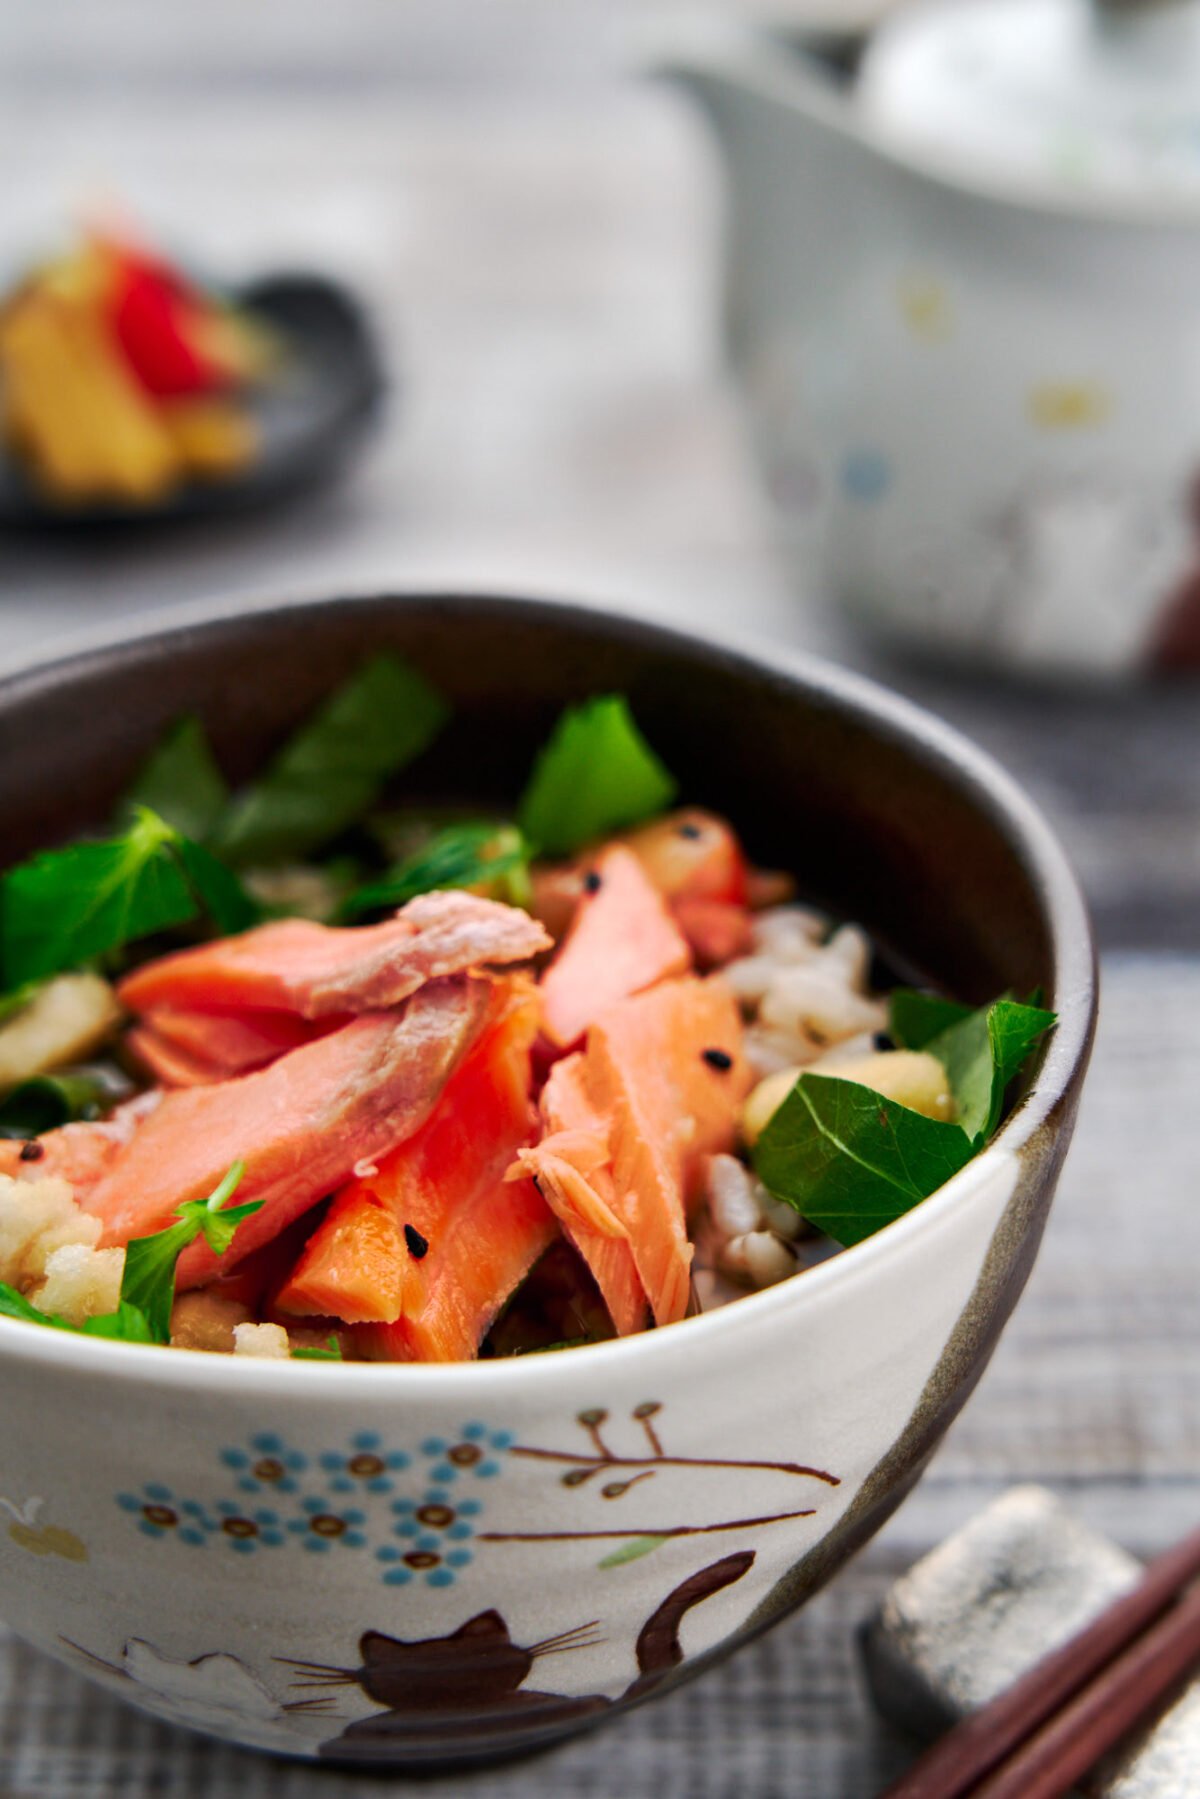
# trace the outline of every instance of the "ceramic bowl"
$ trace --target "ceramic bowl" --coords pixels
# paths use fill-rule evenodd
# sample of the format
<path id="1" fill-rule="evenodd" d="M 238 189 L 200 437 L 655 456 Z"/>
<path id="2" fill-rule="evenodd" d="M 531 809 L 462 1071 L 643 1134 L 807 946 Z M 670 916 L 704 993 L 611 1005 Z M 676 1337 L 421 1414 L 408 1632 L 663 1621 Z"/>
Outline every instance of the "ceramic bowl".
<path id="1" fill-rule="evenodd" d="M 1061 1017 L 1021 1102 L 990 1148 L 932 1198 L 867 1242 L 780 1286 L 659 1332 L 558 1354 L 452 1367 L 260 1363 L 75 1338 L 0 1319 L 5 1441 L 0 1613 L 19 1634 L 157 1716 L 266 1750 L 342 1763 L 430 1766 L 513 1753 L 563 1737 L 672 1686 L 799 1606 L 877 1529 L 912 1486 L 982 1371 L 1031 1268 L 1071 1128 L 1094 1020 L 1093 956 L 1081 895 L 1046 824 L 997 767 L 948 728 L 867 683 L 818 663 L 743 652 L 593 611 L 527 602 L 393 596 L 212 612 L 12 673 L 0 683 L 0 803 L 10 856 L 101 819 L 158 732 L 183 710 L 201 714 L 231 772 L 251 771 L 283 732 L 367 652 L 387 645 L 409 657 L 452 695 L 458 714 L 430 770 L 441 791 L 512 797 L 532 751 L 564 701 L 620 688 L 690 795 L 731 814 L 759 858 L 792 866 L 816 897 L 869 927 L 893 957 L 971 999 L 1041 985 Z"/>

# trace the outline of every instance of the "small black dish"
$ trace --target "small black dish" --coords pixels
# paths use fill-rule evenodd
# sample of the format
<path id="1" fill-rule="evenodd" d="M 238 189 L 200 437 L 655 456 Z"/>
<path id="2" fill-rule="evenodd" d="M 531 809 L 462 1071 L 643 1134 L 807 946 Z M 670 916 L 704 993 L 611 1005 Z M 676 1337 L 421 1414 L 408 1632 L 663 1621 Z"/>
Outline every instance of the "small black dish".
<path id="1" fill-rule="evenodd" d="M 57 502 L 40 490 L 15 457 L 0 453 L 0 527 L 91 530 L 239 513 L 278 502 L 333 474 L 359 447 L 385 393 L 385 379 L 375 342 L 361 307 L 345 289 L 322 277 L 300 273 L 282 273 L 261 278 L 233 292 L 230 298 L 277 332 L 285 348 L 285 364 L 278 380 L 246 391 L 243 401 L 256 420 L 260 436 L 259 454 L 247 469 L 223 480 L 186 482 L 159 501 L 139 503 L 117 501 L 75 504 Z"/>

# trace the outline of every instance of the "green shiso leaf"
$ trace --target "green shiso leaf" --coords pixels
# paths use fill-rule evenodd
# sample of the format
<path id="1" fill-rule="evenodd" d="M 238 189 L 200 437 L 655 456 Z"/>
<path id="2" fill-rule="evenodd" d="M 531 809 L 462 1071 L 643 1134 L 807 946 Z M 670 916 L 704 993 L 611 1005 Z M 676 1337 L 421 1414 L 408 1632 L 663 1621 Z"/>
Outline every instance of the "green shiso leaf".
<path id="1" fill-rule="evenodd" d="M 665 810 L 677 792 L 676 782 L 641 735 L 624 695 L 599 696 L 564 711 L 536 761 L 516 814 L 519 825 L 527 840 L 548 856 L 568 855 L 586 843 Z"/>
<path id="2" fill-rule="evenodd" d="M 229 802 L 229 791 L 199 719 L 186 715 L 172 726 L 140 769 L 121 808 L 119 823 L 123 827 L 140 806 L 154 812 L 183 835 L 203 842 L 217 826 Z"/>
<path id="3" fill-rule="evenodd" d="M 966 1015 L 929 1040 L 924 1047 L 944 1065 L 955 1102 L 957 1123 L 978 1146 L 992 1136 L 1001 1119 L 1007 1088 L 1036 1043 L 1055 1022 L 1055 1013 L 1005 997 Z"/>
<path id="4" fill-rule="evenodd" d="M 0 883 L 0 982 L 10 991 L 88 962 L 146 936 L 181 925 L 207 911 L 220 933 L 245 928 L 259 913 L 231 873 L 155 813 L 140 807 L 123 835 L 100 841 L 74 843 L 63 849 L 39 854 L 9 870 Z"/>
<path id="5" fill-rule="evenodd" d="M 124 835 L 100 842 L 85 842 L 38 855 L 8 871 L 0 888 L 0 967 L 6 989 L 75 967 L 135 939 L 185 922 L 196 914 L 196 899 L 173 848 L 177 834 L 158 816 L 142 808 Z"/>
<path id="6" fill-rule="evenodd" d="M 754 1154 L 755 1169 L 773 1196 L 793 1206 L 806 1220 L 844 1246 L 856 1244 L 899 1217 L 936 1190 L 972 1158 L 974 1147 L 959 1125 L 930 1119 L 853 1081 L 805 1072 L 760 1135 Z"/>
<path id="7" fill-rule="evenodd" d="M 1008 1087 L 1039 1038 L 1056 1022 L 1054 1013 L 1004 997 L 976 1011 L 936 997 L 900 990 L 892 996 L 892 1036 L 905 1048 L 922 1048 L 942 1061 L 956 1105 L 955 1122 L 932 1120 L 855 1082 L 804 1072 L 760 1135 L 754 1154 L 755 1169 L 769 1190 L 834 1240 L 847 1246 L 863 1240 L 934 1192 L 981 1149 L 1000 1123 Z"/>
<path id="8" fill-rule="evenodd" d="M 935 1037 L 953 1025 L 969 1017 L 972 1009 L 968 1006 L 941 996 L 905 987 L 898 987 L 889 994 L 889 1033 L 897 1047 L 912 1050 L 921 1050 Z"/>
<path id="9" fill-rule="evenodd" d="M 236 864 L 267 863 L 301 857 L 322 846 L 360 818 L 375 802 L 386 781 L 427 747 L 449 716 L 445 700 L 420 674 L 398 658 L 387 654 L 373 658 L 335 692 L 285 745 L 260 779 L 235 799 L 213 835 L 213 848 Z"/>
<path id="10" fill-rule="evenodd" d="M 219 936 L 237 934 L 259 921 L 263 910 L 246 890 L 237 877 L 225 864 L 200 844 L 185 837 L 179 837 L 174 847 L 201 909 L 206 912 Z"/>
<path id="11" fill-rule="evenodd" d="M 383 876 L 353 893 L 343 905 L 343 916 L 352 917 L 367 911 L 396 908 L 422 893 L 455 888 L 487 888 L 497 897 L 518 905 L 527 895 L 530 851 L 518 829 L 488 823 L 471 823 L 446 827 Z"/>
<path id="12" fill-rule="evenodd" d="M 989 1032 L 1002 1096 L 1005 1089 L 1020 1070 L 1030 1052 L 1042 1036 L 1057 1023 L 1057 1013 L 1038 1005 L 1002 998 L 989 1008 Z"/>
<path id="13" fill-rule="evenodd" d="M 112 1102 L 112 1084 L 93 1075 L 81 1073 L 37 1076 L 19 1084 L 0 1101 L 0 1138 L 28 1140 L 68 1122 L 98 1118 Z"/>
<path id="14" fill-rule="evenodd" d="M 942 1062 L 955 1105 L 955 1121 L 973 1142 L 981 1144 L 991 1128 L 995 1074 L 988 1023 L 989 1009 L 982 1008 L 968 1014 L 928 1041 L 923 1048 Z"/>
<path id="15" fill-rule="evenodd" d="M 296 1347 L 291 1350 L 292 1359 L 323 1361 L 343 1361 L 339 1339 L 332 1334 L 327 1338 L 327 1347 Z"/>

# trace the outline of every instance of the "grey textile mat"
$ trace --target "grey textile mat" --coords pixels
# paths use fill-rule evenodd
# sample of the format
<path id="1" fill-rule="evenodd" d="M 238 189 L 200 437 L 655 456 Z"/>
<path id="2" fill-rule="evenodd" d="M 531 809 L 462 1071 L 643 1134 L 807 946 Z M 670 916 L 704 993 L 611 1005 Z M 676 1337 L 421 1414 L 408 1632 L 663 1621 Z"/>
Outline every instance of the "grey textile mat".
<path id="1" fill-rule="evenodd" d="M 615 1725 L 543 1758 L 472 1776 L 408 1783 L 342 1775 L 253 1757 L 143 1718 L 40 1655 L 0 1636 L 0 1795 L 8 1799 L 263 1799 L 374 1799 L 404 1791 L 434 1799 L 843 1799 L 871 1799 L 907 1764 L 912 1748 L 872 1715 L 854 1659 L 853 1630 L 908 1564 L 1014 1481 L 1037 1480 L 1064 1494 L 1076 1513 L 1143 1557 L 1180 1536 L 1200 1515 L 1200 1318 L 1193 1298 L 1200 1239 L 1191 1120 L 1200 1079 L 1200 963 L 1183 958 L 1119 956 L 1105 962 L 1101 1033 L 1078 1132 L 1037 1270 L 987 1377 L 920 1486 L 882 1535 L 812 1606 L 697 1683 Z"/>

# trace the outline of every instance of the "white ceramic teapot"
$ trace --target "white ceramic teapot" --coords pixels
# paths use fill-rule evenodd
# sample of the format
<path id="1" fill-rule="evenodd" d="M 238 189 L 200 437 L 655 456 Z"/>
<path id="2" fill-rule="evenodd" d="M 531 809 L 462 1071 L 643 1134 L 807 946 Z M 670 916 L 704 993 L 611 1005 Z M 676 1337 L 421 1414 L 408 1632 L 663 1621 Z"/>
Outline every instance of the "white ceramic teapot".
<path id="1" fill-rule="evenodd" d="M 773 495 L 809 577 L 815 549 L 834 593 L 872 626 L 927 651 L 999 665 L 1101 674 L 1200 660 L 1200 9 L 1186 0 L 975 0 L 921 5 L 894 16 L 842 61 L 779 41 L 735 35 L 670 68 L 704 102 L 725 147 L 732 183 L 727 310 L 732 355 L 745 384 Z"/>

